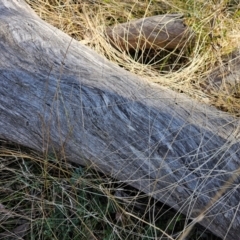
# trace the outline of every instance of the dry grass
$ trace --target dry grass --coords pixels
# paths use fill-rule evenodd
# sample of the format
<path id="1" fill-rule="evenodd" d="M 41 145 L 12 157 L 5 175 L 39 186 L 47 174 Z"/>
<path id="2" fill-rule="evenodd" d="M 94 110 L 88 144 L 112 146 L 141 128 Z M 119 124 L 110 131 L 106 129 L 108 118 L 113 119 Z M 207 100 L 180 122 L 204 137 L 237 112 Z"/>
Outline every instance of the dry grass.
<path id="1" fill-rule="evenodd" d="M 183 92 L 195 99 L 215 106 L 236 116 L 239 116 L 240 92 L 239 85 L 228 87 L 224 81 L 217 85 L 209 83 L 209 75 L 215 68 L 224 68 L 224 63 L 226 56 L 239 46 L 240 13 L 238 1 L 166 0 L 145 1 L 124 0 L 120 1 L 106 0 L 101 1 L 95 0 L 26 0 L 35 10 L 40 17 L 122 67 L 152 82 L 156 82 L 175 91 Z M 2 213 L 0 220 L 0 239 L 168 239 L 176 239 L 177 235 L 185 228 L 190 220 L 128 186 L 124 186 L 119 182 L 98 173 L 92 170 L 69 164 L 55 156 L 42 156 L 36 153 L 1 142 L 0 147 L 0 176 L 2 183 L 0 187 L 0 209 Z M 153 63 L 140 64 L 135 56 L 127 52 L 121 52 L 112 47 L 104 34 L 104 29 L 108 26 L 138 18 L 160 14 L 176 12 L 183 13 L 187 24 L 192 27 L 196 35 L 196 42 L 194 48 L 170 52 L 162 51 Z M 218 239 L 199 226 L 192 231 L 188 239 Z M 149 58 L 155 58 L 154 53 L 149 52 Z"/>
<path id="2" fill-rule="evenodd" d="M 176 0 L 167 1 L 163 0 L 142 1 L 136 0 L 126 1 L 128 0 L 118 1 L 106 0 L 101 1 L 73 0 L 64 1 L 56 0 L 26 0 L 35 10 L 39 16 L 51 24 L 55 26 L 107 58 L 111 61 L 136 74 L 152 82 L 156 82 L 160 84 L 176 91 L 183 92 L 195 99 L 215 106 L 222 110 L 227 111 L 235 115 L 239 116 L 239 88 L 230 89 L 226 87 L 224 80 L 217 86 L 209 88 L 208 75 L 217 67 L 221 68 L 224 64 L 224 60 L 228 54 L 239 47 L 240 13 L 238 1 L 228 1 Z M 109 41 L 104 34 L 104 29 L 108 26 L 153 15 L 169 13 L 184 13 L 186 24 L 192 28 L 196 35 L 195 47 L 189 48 L 178 51 L 168 51 L 160 50 L 156 52 L 147 52 L 144 57 L 149 60 L 143 65 L 137 61 L 139 56 L 126 52 L 122 52 L 117 50 L 109 44 Z M 151 58 L 156 60 L 151 62 Z"/>

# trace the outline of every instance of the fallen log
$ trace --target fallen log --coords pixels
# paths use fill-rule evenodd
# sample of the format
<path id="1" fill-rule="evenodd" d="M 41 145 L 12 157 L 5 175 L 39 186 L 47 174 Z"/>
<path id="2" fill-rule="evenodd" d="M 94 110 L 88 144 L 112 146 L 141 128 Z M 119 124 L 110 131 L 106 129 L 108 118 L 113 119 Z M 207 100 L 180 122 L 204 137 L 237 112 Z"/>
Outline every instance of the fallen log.
<path id="1" fill-rule="evenodd" d="M 239 209 L 240 191 L 238 187 L 239 181 L 234 174 L 240 166 L 239 120 L 208 106 L 199 103 L 185 96 L 145 81 L 113 64 L 57 29 L 42 20 L 21 0 L 0 0 L 0 138 L 21 144 L 42 152 L 56 152 L 70 161 L 86 166 L 93 165 L 99 170 L 133 186 L 164 203 L 187 215 L 189 219 L 196 218 L 203 209 L 205 217 L 200 223 L 217 235 L 225 239 L 239 239 L 240 213 Z M 216 195 L 223 186 L 228 188 L 220 196 Z M 226 181 L 233 183 L 226 186 Z"/>
<path id="2" fill-rule="evenodd" d="M 183 16 L 180 14 L 168 14 L 164 15 L 159 15 L 140 19 L 121 24 L 116 25 L 112 27 L 108 27 L 105 32 L 110 41 L 113 46 L 117 48 L 125 51 L 134 50 L 157 49 L 177 49 L 189 46 L 194 43 L 194 34 L 192 30 L 184 24 Z"/>
<path id="3" fill-rule="evenodd" d="M 227 55 L 223 57 L 224 61 L 211 72 L 208 77 L 204 87 L 207 90 L 213 90 L 218 91 L 225 92 L 229 94 L 230 93 L 235 89 L 239 89 L 240 79 L 239 80 L 240 72 L 240 68 L 239 70 L 240 62 L 240 49 L 236 49 L 236 50 Z"/>

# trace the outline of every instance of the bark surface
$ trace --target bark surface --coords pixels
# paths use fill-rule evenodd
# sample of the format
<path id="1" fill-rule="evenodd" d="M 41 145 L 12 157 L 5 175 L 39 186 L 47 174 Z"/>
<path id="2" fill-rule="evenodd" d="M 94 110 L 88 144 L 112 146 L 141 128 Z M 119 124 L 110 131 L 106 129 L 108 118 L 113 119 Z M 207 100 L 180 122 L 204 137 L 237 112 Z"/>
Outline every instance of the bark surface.
<path id="1" fill-rule="evenodd" d="M 186 97 L 141 79 L 113 64 L 52 26 L 43 21 L 21 0 L 0 0 L 0 137 L 32 148 L 39 151 L 55 151 L 70 161 L 83 165 L 94 165 L 99 170 L 133 186 L 192 218 L 196 217 L 209 203 L 218 191 L 240 166 L 239 121 L 211 107 L 200 104 Z M 208 210 L 201 224 L 220 237 L 231 240 L 239 238 L 240 216 L 239 205 L 240 199 L 239 178 L 233 182 L 225 192 Z"/>
<path id="2" fill-rule="evenodd" d="M 106 29 L 106 34 L 110 39 L 110 43 L 114 46 L 122 50 L 128 50 L 132 49 L 136 50 L 155 49 L 176 49 L 188 46 L 193 43 L 194 39 L 194 35 L 193 31 L 184 24 L 184 20 L 182 15 L 178 14 L 167 14 L 165 15 L 160 15 L 149 17 L 144 18 L 113 26 Z"/>

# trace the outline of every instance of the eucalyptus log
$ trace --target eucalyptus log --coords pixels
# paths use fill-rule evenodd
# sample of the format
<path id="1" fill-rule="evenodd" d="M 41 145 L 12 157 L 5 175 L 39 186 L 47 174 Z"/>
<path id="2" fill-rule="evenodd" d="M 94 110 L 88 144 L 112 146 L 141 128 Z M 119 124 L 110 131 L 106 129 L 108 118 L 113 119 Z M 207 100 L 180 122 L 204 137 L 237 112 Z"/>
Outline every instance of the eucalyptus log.
<path id="1" fill-rule="evenodd" d="M 194 40 L 194 34 L 192 30 L 184 24 L 184 20 L 182 14 L 167 14 L 163 15 L 160 15 L 142 18 L 137 20 L 130 21 L 126 23 L 118 24 L 112 27 L 108 27 L 106 30 L 106 34 L 109 39 L 111 44 L 115 47 L 122 50 L 129 50 L 162 49 L 177 49 L 189 46 L 193 44 Z"/>
<path id="2" fill-rule="evenodd" d="M 120 68 L 42 20 L 26 4 L 23 0 L 0 0 L 0 138 L 21 144 L 42 152 L 55 152 L 72 162 L 87 166 L 94 166 L 99 170 L 133 186 L 164 203 L 187 215 L 190 219 L 197 217 L 204 208 L 206 216 L 200 223 L 217 235 L 225 239 L 239 239 L 240 215 L 239 207 L 240 197 L 239 180 L 234 177 L 235 181 L 230 185 L 224 184 L 240 166 L 239 120 L 208 106 L 199 103 L 187 97 L 146 81 Z M 215 202 L 210 202 L 223 186 L 228 187 Z"/>

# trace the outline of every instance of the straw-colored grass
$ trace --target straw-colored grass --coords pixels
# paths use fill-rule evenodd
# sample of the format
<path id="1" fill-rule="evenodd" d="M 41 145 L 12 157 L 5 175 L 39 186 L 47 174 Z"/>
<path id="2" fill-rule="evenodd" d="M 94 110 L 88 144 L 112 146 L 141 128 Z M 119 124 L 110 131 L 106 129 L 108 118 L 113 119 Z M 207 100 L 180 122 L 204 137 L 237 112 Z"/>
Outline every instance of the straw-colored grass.
<path id="1" fill-rule="evenodd" d="M 240 37 L 240 6 L 237 0 L 228 1 L 226 0 L 221 1 L 213 0 L 209 1 L 195 0 L 154 0 L 150 1 L 138 0 L 125 0 L 121 1 L 105 0 L 101 1 L 97 0 L 70 0 L 66 1 L 54 0 L 26 0 L 35 10 L 40 17 L 96 51 L 100 54 L 131 72 L 152 82 L 156 82 L 173 90 L 185 93 L 191 97 L 215 106 L 222 110 L 227 111 L 238 116 L 239 102 L 239 89 L 235 88 L 230 90 L 223 84 L 217 88 L 213 88 L 206 90 L 205 82 L 211 71 L 217 67 L 222 65 L 227 55 L 239 47 Z M 186 24 L 193 29 L 196 36 L 195 46 L 191 49 L 187 48 L 182 50 L 168 51 L 160 50 L 156 52 L 147 51 L 143 57 L 149 60 L 142 65 L 138 60 L 141 56 L 117 50 L 109 44 L 109 40 L 104 33 L 105 28 L 112 25 L 159 14 L 172 13 L 184 13 Z M 220 93 L 218 89 L 222 89 Z"/>

